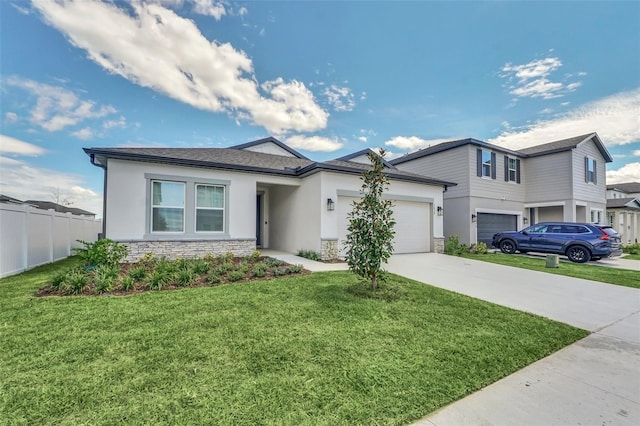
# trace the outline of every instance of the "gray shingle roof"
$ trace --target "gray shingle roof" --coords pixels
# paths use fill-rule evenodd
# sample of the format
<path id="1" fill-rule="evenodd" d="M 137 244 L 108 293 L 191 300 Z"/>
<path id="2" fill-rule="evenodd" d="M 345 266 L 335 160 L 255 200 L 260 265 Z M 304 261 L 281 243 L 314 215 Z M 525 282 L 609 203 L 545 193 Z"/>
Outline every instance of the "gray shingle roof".
<path id="1" fill-rule="evenodd" d="M 587 140 L 593 138 L 599 150 L 607 162 L 614 161 L 598 137 L 596 133 L 592 133 L 583 135 L 526 148 L 516 151 L 510 150 L 500 146 L 470 138 L 446 142 L 411 153 L 399 158 L 390 161 L 395 165 L 412 160 L 469 144 L 488 149 L 513 155 L 524 158 L 550 154 L 557 152 L 567 151 L 575 148 L 578 144 Z"/>
<path id="2" fill-rule="evenodd" d="M 615 199 L 607 199 L 607 209 L 624 208 L 629 208 L 640 209 L 640 200 L 633 198 L 619 198 Z"/>
<path id="3" fill-rule="evenodd" d="M 625 183 L 613 184 L 607 185 L 607 189 L 615 189 L 628 193 L 640 193 L 640 182 L 629 182 Z"/>
<path id="4" fill-rule="evenodd" d="M 84 148 L 85 152 L 100 163 L 105 165 L 104 158 L 113 158 L 126 160 L 211 168 L 283 175 L 295 177 L 300 177 L 324 170 L 353 174 L 360 173 L 369 166 L 354 162 L 336 160 L 325 162 L 316 162 L 306 159 L 264 153 L 232 148 L 126 148 Z M 396 170 L 389 170 L 388 174 L 390 178 L 453 187 L 455 183 L 434 179 L 420 175 Z"/>
<path id="5" fill-rule="evenodd" d="M 96 214 L 82 209 L 65 206 L 58 204 L 54 202 L 47 201 L 33 200 L 28 200 L 23 203 L 27 204 L 32 205 L 40 209 L 45 210 L 53 209 L 54 211 L 64 213 L 71 213 L 77 215 L 94 215 Z"/>

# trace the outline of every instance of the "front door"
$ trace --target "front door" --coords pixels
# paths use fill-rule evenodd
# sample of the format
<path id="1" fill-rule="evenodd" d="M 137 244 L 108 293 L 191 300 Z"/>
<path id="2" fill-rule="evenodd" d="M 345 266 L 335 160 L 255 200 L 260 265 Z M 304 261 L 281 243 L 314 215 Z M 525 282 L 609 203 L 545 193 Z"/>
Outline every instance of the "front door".
<path id="1" fill-rule="evenodd" d="M 263 241 L 263 225 L 262 227 L 263 219 L 263 202 L 264 192 L 258 192 L 256 202 L 256 247 L 262 247 Z"/>

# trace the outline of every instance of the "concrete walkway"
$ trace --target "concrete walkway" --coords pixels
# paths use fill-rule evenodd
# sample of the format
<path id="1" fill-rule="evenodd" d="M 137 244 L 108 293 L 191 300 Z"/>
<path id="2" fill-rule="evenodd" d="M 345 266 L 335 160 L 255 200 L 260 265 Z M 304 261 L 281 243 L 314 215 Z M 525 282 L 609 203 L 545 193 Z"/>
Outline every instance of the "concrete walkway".
<path id="1" fill-rule="evenodd" d="M 303 266 L 303 268 L 312 272 L 331 271 L 348 270 L 348 266 L 345 262 L 337 263 L 327 263 L 314 261 L 286 252 L 268 249 L 261 250 L 262 256 L 267 256 L 284 261 L 290 264 L 299 264 Z"/>
<path id="2" fill-rule="evenodd" d="M 513 308 L 533 313 L 591 331 L 590 336 L 495 383 L 418 422 L 417 425 L 565 425 L 635 425 L 640 424 L 640 290 L 449 256 L 435 254 L 393 255 L 386 268 L 390 271 L 429 284 Z"/>

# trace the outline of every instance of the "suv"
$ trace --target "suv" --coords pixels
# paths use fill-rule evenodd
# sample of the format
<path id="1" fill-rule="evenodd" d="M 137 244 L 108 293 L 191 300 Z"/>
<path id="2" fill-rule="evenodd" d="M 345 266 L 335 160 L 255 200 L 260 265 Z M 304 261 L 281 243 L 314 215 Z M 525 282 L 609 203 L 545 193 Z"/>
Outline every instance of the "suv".
<path id="1" fill-rule="evenodd" d="M 573 262 L 582 263 L 592 260 L 598 260 L 603 257 L 618 256 L 622 253 L 620 236 L 611 226 L 594 224 L 566 222 L 544 222 L 533 225 L 518 232 L 503 232 L 493 235 L 492 245 L 500 249 L 503 253 L 512 254 L 517 251 L 521 253 L 534 252 L 551 253 L 565 255 Z"/>

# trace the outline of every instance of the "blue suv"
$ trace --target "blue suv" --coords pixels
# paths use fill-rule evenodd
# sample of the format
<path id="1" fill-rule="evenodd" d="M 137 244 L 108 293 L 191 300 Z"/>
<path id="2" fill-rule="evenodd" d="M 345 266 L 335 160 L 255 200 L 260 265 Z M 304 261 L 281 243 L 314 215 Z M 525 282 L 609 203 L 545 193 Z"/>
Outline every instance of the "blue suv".
<path id="1" fill-rule="evenodd" d="M 534 252 L 551 253 L 565 255 L 573 262 L 582 263 L 592 260 L 598 260 L 603 257 L 618 256 L 622 254 L 620 237 L 611 226 L 594 224 L 565 222 L 544 222 L 533 225 L 518 232 L 503 232 L 493 235 L 492 245 L 500 249 L 503 253 L 512 254 L 517 251 L 521 253 Z"/>

